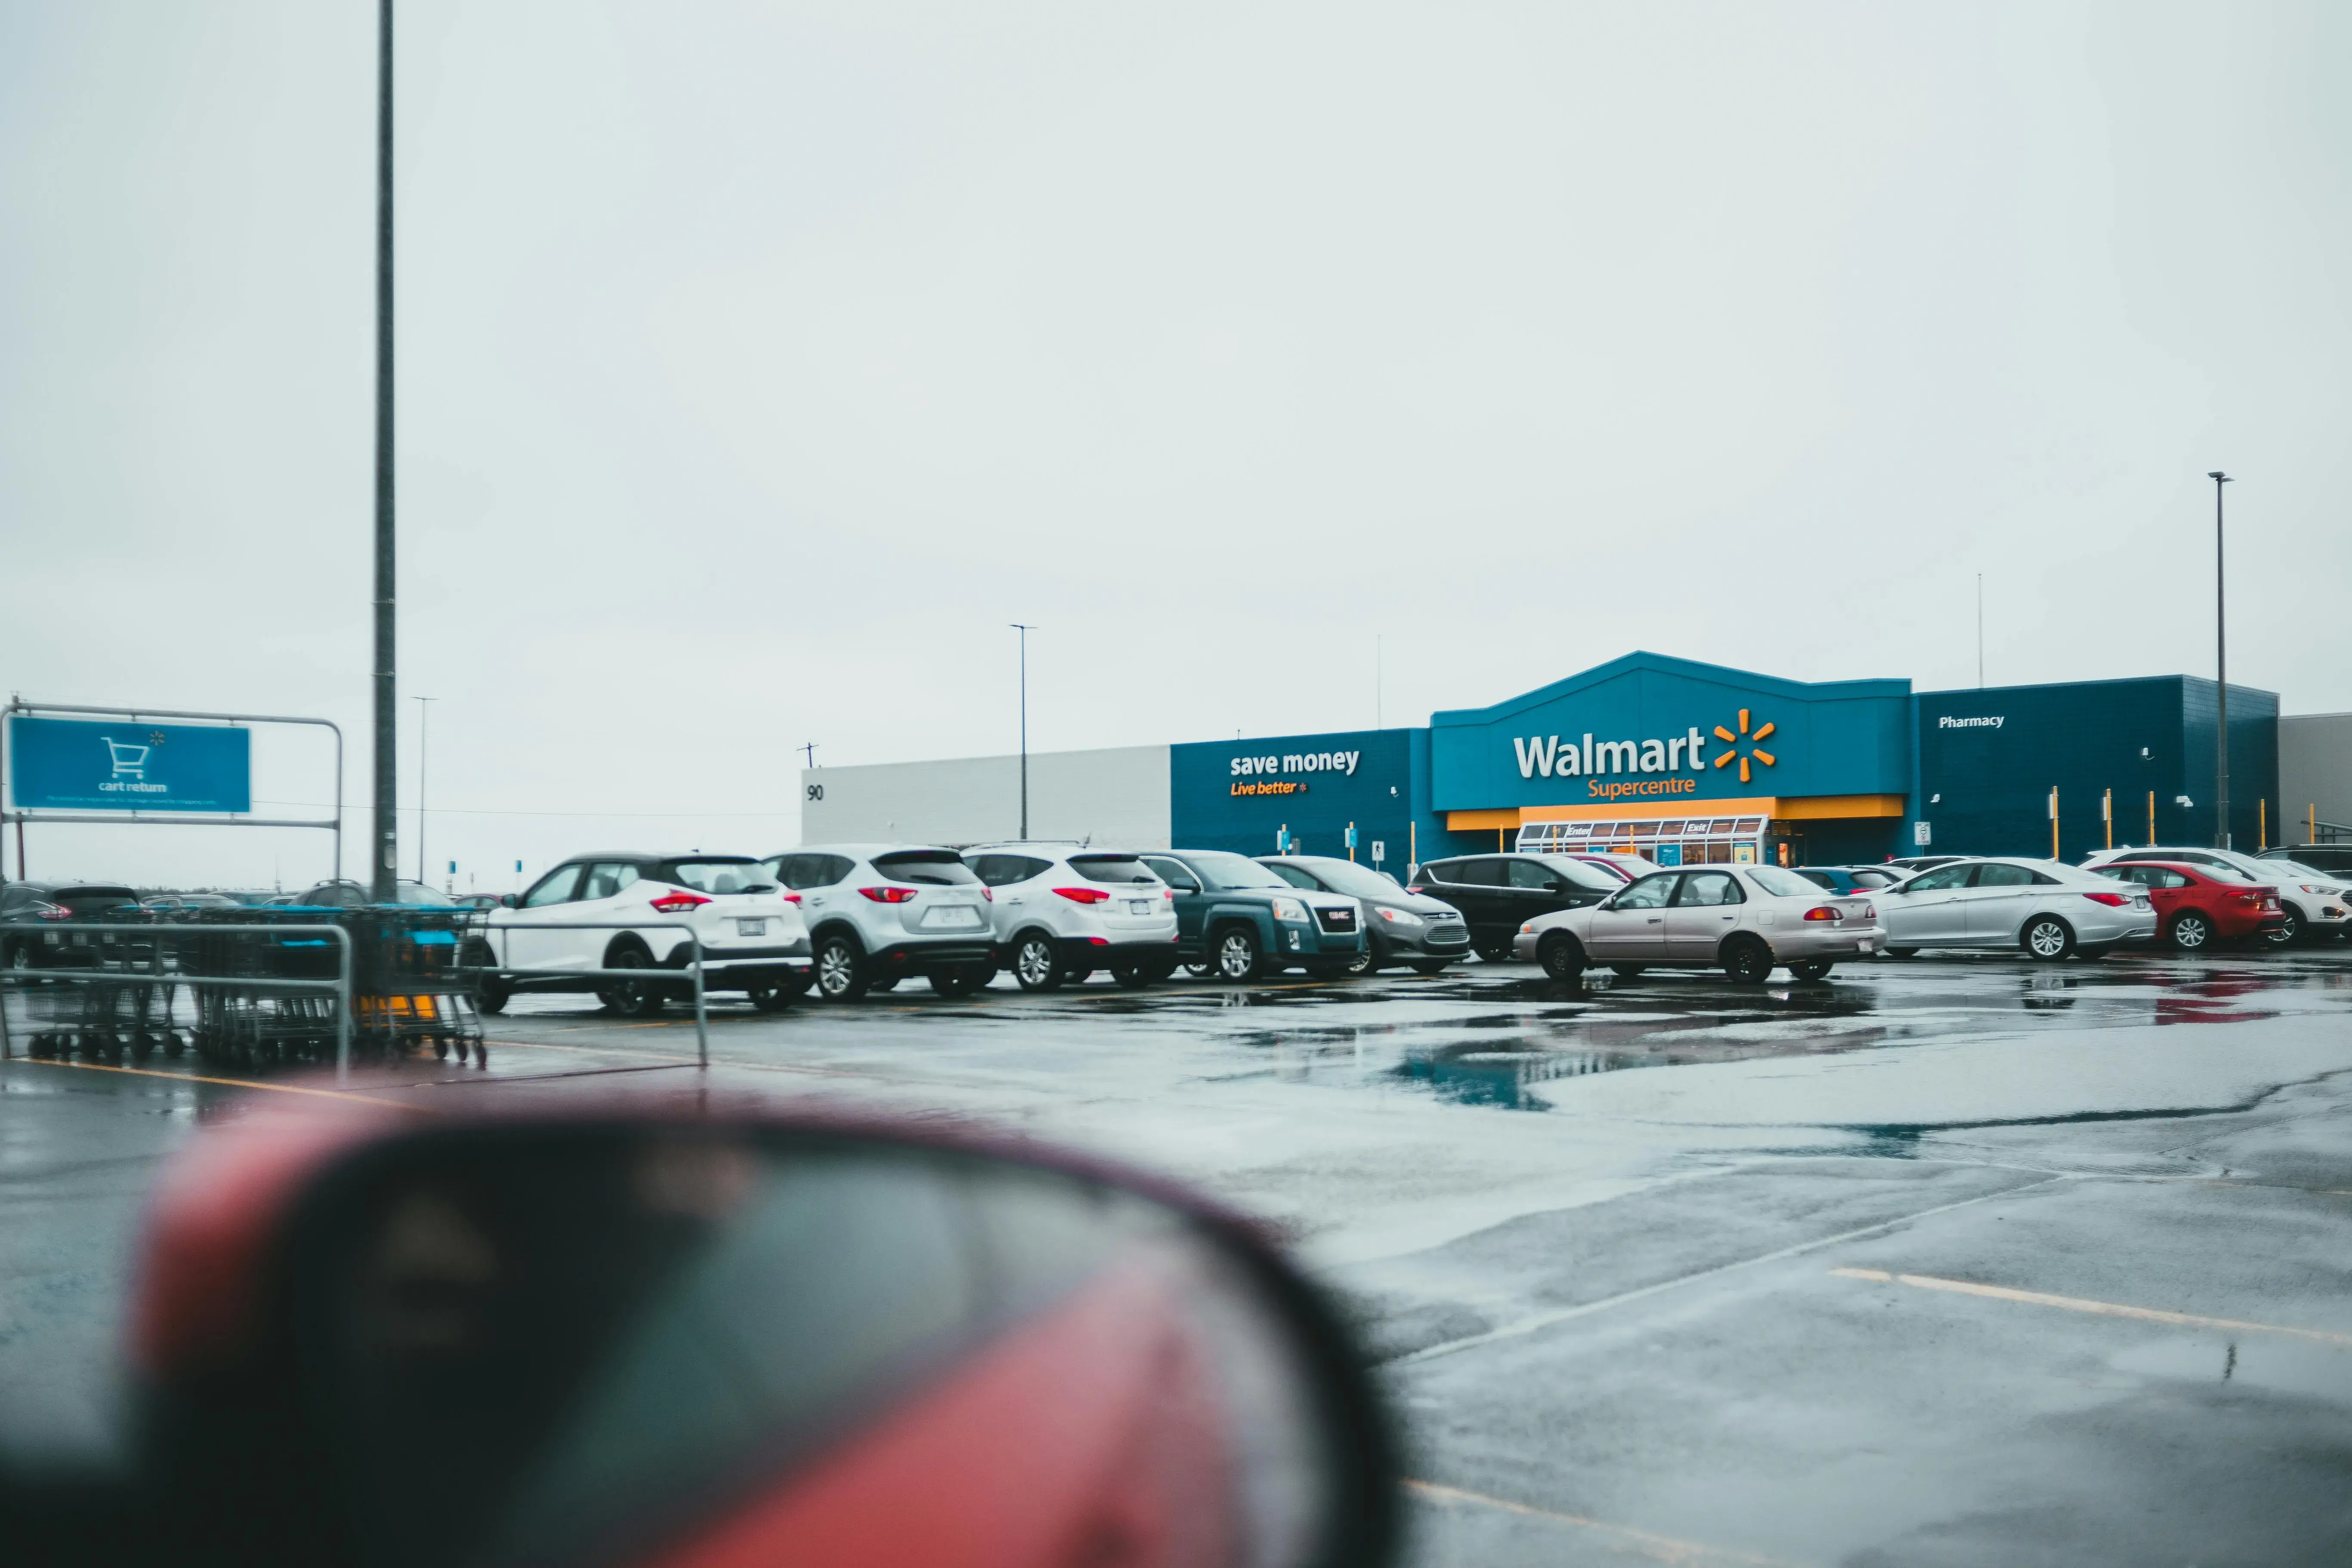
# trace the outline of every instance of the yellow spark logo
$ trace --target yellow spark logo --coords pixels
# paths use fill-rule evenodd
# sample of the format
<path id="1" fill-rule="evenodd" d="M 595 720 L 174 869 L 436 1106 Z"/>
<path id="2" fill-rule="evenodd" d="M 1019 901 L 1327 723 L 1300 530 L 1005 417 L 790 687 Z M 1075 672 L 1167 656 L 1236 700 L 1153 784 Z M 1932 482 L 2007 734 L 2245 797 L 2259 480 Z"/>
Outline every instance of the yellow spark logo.
<path id="1" fill-rule="evenodd" d="M 1751 783 L 1750 760 L 1768 767 L 1776 765 L 1776 757 L 1758 744 L 1774 732 L 1776 726 L 1768 722 L 1749 733 L 1750 710 L 1743 709 L 1738 711 L 1738 733 L 1735 735 L 1730 730 L 1719 725 L 1715 727 L 1714 734 L 1729 748 L 1713 759 L 1712 767 L 1720 769 L 1738 760 L 1741 784 Z M 1739 749 L 1743 744 L 1748 748 L 1748 755 L 1742 755 Z"/>

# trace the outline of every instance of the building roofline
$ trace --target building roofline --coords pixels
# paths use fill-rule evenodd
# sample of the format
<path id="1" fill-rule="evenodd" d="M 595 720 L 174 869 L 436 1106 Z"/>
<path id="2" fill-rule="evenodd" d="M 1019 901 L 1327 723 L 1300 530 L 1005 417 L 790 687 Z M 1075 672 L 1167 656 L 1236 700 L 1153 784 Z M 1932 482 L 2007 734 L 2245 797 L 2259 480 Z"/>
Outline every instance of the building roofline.
<path id="1" fill-rule="evenodd" d="M 1653 670 L 1693 679 L 1743 686 L 1793 700 L 1812 701 L 1904 698 L 1914 695 L 1908 678 L 1867 679 L 1828 682 L 1807 682 L 1637 649 L 1593 668 L 1484 708 L 1441 710 L 1432 714 L 1431 726 L 1465 726 L 1496 722 L 1517 713 L 1633 672 Z"/>

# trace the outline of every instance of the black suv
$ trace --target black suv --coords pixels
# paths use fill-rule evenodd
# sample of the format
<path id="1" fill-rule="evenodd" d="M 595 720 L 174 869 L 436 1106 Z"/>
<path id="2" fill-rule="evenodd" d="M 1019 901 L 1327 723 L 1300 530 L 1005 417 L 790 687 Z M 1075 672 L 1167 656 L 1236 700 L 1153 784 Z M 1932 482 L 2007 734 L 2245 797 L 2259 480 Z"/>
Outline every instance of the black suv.
<path id="1" fill-rule="evenodd" d="M 103 922 L 111 912 L 127 910 L 121 919 L 140 919 L 139 896 L 127 886 L 78 881 L 16 881 L 0 888 L 0 967 L 18 970 L 86 966 L 95 962 L 89 933 L 71 931 L 73 922 Z"/>
<path id="2" fill-rule="evenodd" d="M 1406 888 L 1409 892 L 1423 894 L 1455 907 L 1468 925 L 1472 947 L 1488 963 L 1508 960 L 1513 941 L 1523 922 L 1547 913 L 1594 904 L 1626 885 L 1600 868 L 1573 858 L 1530 854 L 1503 853 L 1449 858 L 1422 865 Z"/>

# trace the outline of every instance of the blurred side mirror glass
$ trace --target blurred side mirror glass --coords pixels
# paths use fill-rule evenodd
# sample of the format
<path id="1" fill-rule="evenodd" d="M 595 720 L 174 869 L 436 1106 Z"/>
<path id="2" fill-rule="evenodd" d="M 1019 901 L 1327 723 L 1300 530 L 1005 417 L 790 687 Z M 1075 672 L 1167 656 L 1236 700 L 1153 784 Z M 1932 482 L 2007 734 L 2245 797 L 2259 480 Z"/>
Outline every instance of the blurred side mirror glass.
<path id="1" fill-rule="evenodd" d="M 257 1371 L 255 1387 L 299 1386 L 307 1426 L 280 1456 L 225 1449 L 200 1408 L 182 1412 L 180 1473 L 227 1487 L 258 1465 L 278 1482 L 329 1500 L 326 1552 L 389 1568 L 656 1561 L 1098 1563 L 1271 1568 L 1387 1561 L 1395 1484 L 1377 1401 L 1336 1321 L 1288 1268 L 1231 1226 L 1115 1182 L 956 1147 L 773 1125 L 650 1122 L 459 1127 L 394 1138 L 347 1157 L 302 1194 L 285 1237 L 280 1321 L 257 1338 L 282 1363 Z"/>
<path id="2" fill-rule="evenodd" d="M 520 895 L 517 893 L 509 893 L 501 896 L 499 901 L 501 907 L 512 909 L 520 907 Z"/>

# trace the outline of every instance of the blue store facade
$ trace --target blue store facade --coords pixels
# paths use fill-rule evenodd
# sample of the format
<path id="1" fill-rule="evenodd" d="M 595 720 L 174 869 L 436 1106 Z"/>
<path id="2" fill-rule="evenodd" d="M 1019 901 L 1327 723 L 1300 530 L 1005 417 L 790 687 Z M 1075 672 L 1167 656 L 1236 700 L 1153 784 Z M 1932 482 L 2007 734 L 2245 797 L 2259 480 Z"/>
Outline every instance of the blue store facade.
<path id="1" fill-rule="evenodd" d="M 1585 847 L 1639 852 L 1666 864 L 1751 861 L 1848 863 L 1927 851 L 2050 855 L 2053 789 L 2060 856 L 2073 861 L 2106 843 L 2149 842 L 2151 807 L 2156 842 L 2210 843 L 2218 700 L 2214 683 L 2183 676 L 1916 694 L 1906 679 L 1809 683 L 1639 651 L 1486 708 L 1436 712 L 1428 727 L 1174 745 L 1171 751 L 1171 840 L 1184 847 L 1348 854 L 1402 874 L 1410 863 L 1485 847 Z M 2231 686 L 2230 713 L 2233 841 L 2244 847 L 2274 837 L 2278 824 L 2276 695 Z"/>

